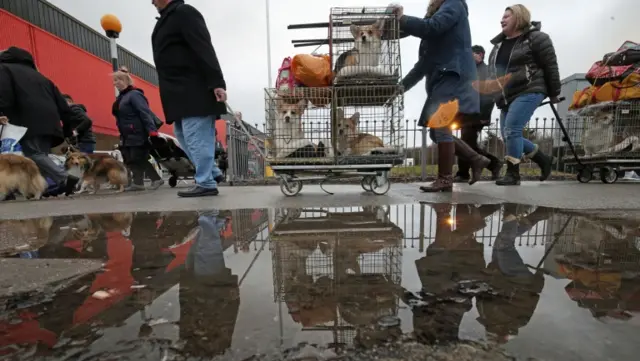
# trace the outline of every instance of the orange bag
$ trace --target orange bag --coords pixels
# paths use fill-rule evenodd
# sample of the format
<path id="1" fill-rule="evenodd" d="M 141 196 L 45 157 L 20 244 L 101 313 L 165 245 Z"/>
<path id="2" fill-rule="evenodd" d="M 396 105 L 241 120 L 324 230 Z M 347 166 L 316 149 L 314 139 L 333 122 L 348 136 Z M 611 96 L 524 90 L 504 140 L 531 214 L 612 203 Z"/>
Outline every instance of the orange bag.
<path id="1" fill-rule="evenodd" d="M 593 86 L 574 92 L 573 99 L 569 109 L 579 109 L 589 105 L 605 102 L 627 100 L 640 99 L 640 74 L 636 73 L 632 73 L 621 81 L 612 81 L 604 83 L 599 87 Z"/>
<path id="2" fill-rule="evenodd" d="M 594 94 L 596 103 L 612 101 L 631 100 L 640 98 L 640 74 L 636 73 L 632 73 L 622 80 L 620 81 L 614 81 L 603 84 Z"/>
<path id="3" fill-rule="evenodd" d="M 594 102 L 595 101 L 594 96 L 594 92 L 596 92 L 598 88 L 595 86 L 590 86 L 582 90 L 579 90 L 574 93 L 571 105 L 569 107 L 570 110 L 582 108 Z"/>
<path id="4" fill-rule="evenodd" d="M 331 85 L 332 79 L 332 74 L 330 57 L 327 55 L 317 56 L 306 54 L 300 54 L 293 57 L 293 59 L 291 67 L 296 81 L 301 83 L 308 87 L 326 87 Z"/>

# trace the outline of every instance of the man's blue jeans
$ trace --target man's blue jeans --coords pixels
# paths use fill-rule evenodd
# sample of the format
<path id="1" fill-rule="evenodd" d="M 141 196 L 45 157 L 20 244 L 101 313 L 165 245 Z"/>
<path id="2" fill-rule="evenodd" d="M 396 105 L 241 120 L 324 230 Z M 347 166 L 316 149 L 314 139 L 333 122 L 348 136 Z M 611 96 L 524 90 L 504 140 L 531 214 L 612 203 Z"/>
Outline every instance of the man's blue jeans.
<path id="1" fill-rule="evenodd" d="M 222 174 L 215 162 L 215 119 L 213 115 L 206 117 L 195 117 L 185 118 L 174 123 L 174 132 L 179 143 L 196 169 L 195 177 L 195 181 L 197 185 L 203 188 L 212 189 L 218 187 L 215 178 Z"/>
<path id="2" fill-rule="evenodd" d="M 520 160 L 524 154 L 528 154 L 532 153 L 536 150 L 536 146 L 530 141 L 523 137 L 523 130 L 545 97 L 545 95 L 540 93 L 531 93 L 529 94 L 524 94 L 518 97 L 511 103 L 507 109 L 501 112 L 500 125 L 502 136 L 506 144 L 506 155 L 515 159 Z"/>

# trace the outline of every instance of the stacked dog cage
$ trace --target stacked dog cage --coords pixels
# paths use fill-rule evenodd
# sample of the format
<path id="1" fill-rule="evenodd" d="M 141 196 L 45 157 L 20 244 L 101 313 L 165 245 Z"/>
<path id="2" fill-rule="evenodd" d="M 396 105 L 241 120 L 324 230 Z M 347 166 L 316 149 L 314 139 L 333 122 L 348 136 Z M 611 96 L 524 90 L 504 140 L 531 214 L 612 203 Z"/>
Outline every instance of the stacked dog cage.
<path id="1" fill-rule="evenodd" d="M 404 101 L 400 81 L 402 73 L 401 67 L 399 25 L 395 17 L 384 8 L 332 8 L 329 23 L 290 25 L 290 29 L 328 28 L 328 39 L 293 40 L 295 47 L 329 45 L 329 57 L 325 59 L 329 79 L 326 87 L 297 87 L 283 91 L 266 88 L 266 119 L 269 150 L 267 157 L 272 169 L 280 179 L 282 192 L 289 197 L 300 193 L 303 182 L 318 180 L 323 182 L 331 178 L 344 177 L 362 177 L 362 186 L 365 190 L 381 195 L 390 189 L 389 174 L 392 167 L 403 163 L 404 138 L 401 131 Z M 316 56 L 315 61 L 321 63 L 323 58 Z"/>
<path id="2" fill-rule="evenodd" d="M 399 311 L 398 297 L 402 273 L 402 230 L 386 217 L 379 217 L 380 212 L 372 207 L 361 211 L 314 209 L 290 209 L 278 216 L 271 234 L 271 244 L 273 255 L 274 300 L 285 304 L 293 320 L 301 325 L 303 331 L 332 332 L 334 341 L 333 346 L 338 348 L 350 345 L 373 334 L 388 334 L 389 328 L 379 326 L 389 318 L 394 319 Z"/>
<path id="3" fill-rule="evenodd" d="M 640 171 L 640 100 L 601 103 L 587 106 L 572 113 L 567 120 L 567 127 L 574 137 L 579 148 L 582 152 L 574 157 L 569 156 L 565 157 L 565 165 L 578 167 L 578 180 L 582 183 L 589 183 L 597 174 L 603 183 L 609 184 L 614 183 L 628 171 Z"/>

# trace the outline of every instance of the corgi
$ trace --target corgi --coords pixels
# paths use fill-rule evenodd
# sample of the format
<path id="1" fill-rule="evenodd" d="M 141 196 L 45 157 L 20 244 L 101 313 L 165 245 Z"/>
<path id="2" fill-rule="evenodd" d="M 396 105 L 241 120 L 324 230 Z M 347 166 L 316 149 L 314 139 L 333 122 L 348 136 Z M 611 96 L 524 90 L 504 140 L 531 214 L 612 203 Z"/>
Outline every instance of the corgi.
<path id="1" fill-rule="evenodd" d="M 14 191 L 19 191 L 26 199 L 41 199 L 42 195 L 48 187 L 46 180 L 41 174 L 39 169 L 34 161 L 21 155 L 13 154 L 0 154 L 0 199 L 4 200 L 9 195 Z"/>
<path id="2" fill-rule="evenodd" d="M 391 148 L 386 148 L 383 142 L 380 138 L 373 135 L 358 132 L 358 127 L 360 115 L 357 111 L 350 117 L 345 119 L 343 109 L 338 109 L 337 126 L 337 146 L 339 154 L 343 156 L 354 155 L 368 155 L 384 153 L 392 153 L 396 150 Z"/>
<path id="3" fill-rule="evenodd" d="M 302 117 L 308 106 L 307 100 L 303 99 L 294 104 L 287 103 L 281 99 L 277 99 L 277 112 L 274 133 L 273 131 L 276 151 L 276 158 L 285 158 L 298 149 L 305 147 L 313 143 L 304 138 L 304 133 L 302 127 Z"/>
<path id="4" fill-rule="evenodd" d="M 341 70 L 347 66 L 375 67 L 379 66 L 382 52 L 382 37 L 385 23 L 385 19 L 379 19 L 373 24 L 360 26 L 353 24 L 349 27 L 355 43 L 354 48 L 343 53 L 337 59 L 334 70 L 334 74 L 339 74 Z"/>
<path id="5" fill-rule="evenodd" d="M 128 182 L 128 171 L 124 164 L 109 155 L 103 154 L 94 154 L 88 155 L 84 153 L 75 152 L 68 155 L 65 164 L 65 169 L 77 168 L 81 169 L 83 182 L 80 192 L 84 192 L 88 186 L 92 186 L 92 194 L 96 194 L 100 188 L 100 184 L 107 182 L 114 186 L 118 186 L 118 192 L 124 192 L 124 189 Z"/>

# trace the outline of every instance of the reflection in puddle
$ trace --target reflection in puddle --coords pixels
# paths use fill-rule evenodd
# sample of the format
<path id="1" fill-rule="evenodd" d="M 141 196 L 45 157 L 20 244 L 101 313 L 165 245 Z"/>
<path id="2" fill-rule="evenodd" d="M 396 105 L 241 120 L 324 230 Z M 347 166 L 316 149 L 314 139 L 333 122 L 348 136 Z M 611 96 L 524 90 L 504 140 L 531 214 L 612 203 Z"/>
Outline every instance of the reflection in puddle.
<path id="1" fill-rule="evenodd" d="M 140 360 L 213 358 L 243 360 L 256 354 L 272 354 L 288 350 L 286 358 L 304 355 L 320 360 L 349 349 L 377 349 L 384 344 L 413 341 L 442 345 L 474 340 L 500 346 L 518 356 L 554 360 L 629 360 L 636 352 L 636 336 L 640 326 L 640 222 L 604 214 L 584 214 L 512 204 L 496 205 L 415 204 L 375 207 L 104 214 L 0 222 L 0 285 L 0 358 L 101 360 L 122 357 Z M 81 268 L 77 262 L 95 260 L 103 263 L 102 269 Z M 40 281 L 11 288 L 21 280 L 21 274 Z M 50 268 L 33 266 L 34 259 L 47 259 Z M 52 271 L 61 260 L 71 272 Z"/>

